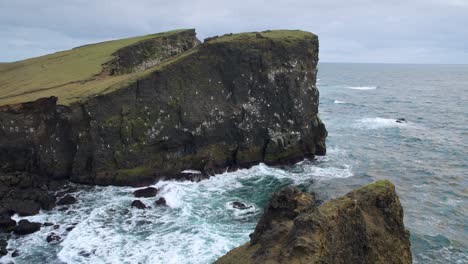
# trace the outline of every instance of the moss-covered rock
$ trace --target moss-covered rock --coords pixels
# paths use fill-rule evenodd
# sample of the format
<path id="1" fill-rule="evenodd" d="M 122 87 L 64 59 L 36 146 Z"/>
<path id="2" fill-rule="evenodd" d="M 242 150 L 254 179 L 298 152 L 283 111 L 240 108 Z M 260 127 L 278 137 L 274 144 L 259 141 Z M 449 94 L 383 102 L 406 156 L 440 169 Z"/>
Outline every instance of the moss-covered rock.
<path id="1" fill-rule="evenodd" d="M 55 97 L 45 98 L 32 102 L 0 107 L 0 161 L 4 169 L 11 171 L 24 170 L 55 178 L 67 178 L 76 182 L 96 184 L 139 185 L 163 177 L 184 178 L 182 171 L 189 169 L 201 171 L 205 175 L 240 167 L 246 167 L 262 162 L 269 164 L 290 163 L 325 153 L 326 130 L 318 116 L 318 91 L 315 84 L 318 58 L 318 37 L 308 32 L 283 30 L 224 35 L 198 44 L 193 30 L 182 30 L 147 38 L 118 49 L 102 67 L 101 73 L 111 74 L 103 79 L 118 80 L 104 84 L 98 75 L 95 81 L 105 89 L 59 106 L 64 90 Z"/>
<path id="2" fill-rule="evenodd" d="M 409 233 L 405 228 L 403 222 L 403 211 L 393 184 L 387 181 L 379 181 L 351 192 L 343 197 L 329 201 L 317 207 L 313 201 L 313 196 L 302 192 L 296 188 L 289 187 L 272 196 L 271 200 L 251 237 L 250 242 L 233 250 L 215 262 L 219 264 L 276 263 L 331 263 L 335 264 L 356 263 L 412 263 L 409 238 Z"/>

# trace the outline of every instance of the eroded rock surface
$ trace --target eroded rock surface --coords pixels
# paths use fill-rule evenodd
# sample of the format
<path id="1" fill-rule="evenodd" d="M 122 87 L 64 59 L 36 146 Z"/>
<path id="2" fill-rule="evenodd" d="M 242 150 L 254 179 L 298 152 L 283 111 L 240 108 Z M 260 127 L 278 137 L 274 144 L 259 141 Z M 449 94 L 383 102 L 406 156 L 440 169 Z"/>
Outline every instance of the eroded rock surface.
<path id="1" fill-rule="evenodd" d="M 110 74 L 123 74 L 127 71 L 144 71 L 143 75 L 119 88 L 111 88 L 108 92 L 90 97 L 66 106 L 58 105 L 55 97 L 45 98 L 32 102 L 0 107 L 0 158 L 1 170 L 7 172 L 27 171 L 48 179 L 67 179 L 81 183 L 144 186 L 162 177 L 185 179 L 184 170 L 195 170 L 206 176 L 214 173 L 264 162 L 271 165 L 295 162 L 307 157 L 325 154 L 326 129 L 318 116 L 319 94 L 315 84 L 318 58 L 318 37 L 310 33 L 299 31 L 270 31 L 255 33 L 232 34 L 211 39 L 199 45 L 193 31 L 185 31 L 168 39 L 160 46 L 149 40 L 119 51 L 113 64 L 106 66 Z M 139 58 L 138 50 L 148 51 Z M 151 52 L 162 55 L 155 59 Z"/>
<path id="2" fill-rule="evenodd" d="M 313 195 L 305 193 L 294 187 L 288 187 L 273 195 L 251 238 L 250 242 L 231 251 L 216 261 L 217 264 L 235 263 L 328 263 L 332 264 L 359 263 L 412 263 L 409 238 L 409 233 L 405 228 L 403 222 L 403 211 L 393 184 L 387 181 L 379 181 L 351 192 L 343 197 L 329 201 L 318 207 L 315 204 Z"/>

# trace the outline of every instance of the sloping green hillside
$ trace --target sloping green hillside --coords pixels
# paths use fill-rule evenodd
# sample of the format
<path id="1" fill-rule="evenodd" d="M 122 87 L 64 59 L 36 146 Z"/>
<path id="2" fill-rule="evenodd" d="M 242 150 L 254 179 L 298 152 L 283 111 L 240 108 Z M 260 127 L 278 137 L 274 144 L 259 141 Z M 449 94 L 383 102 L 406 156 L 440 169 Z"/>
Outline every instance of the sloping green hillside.
<path id="1" fill-rule="evenodd" d="M 188 31 L 189 30 L 176 30 L 167 32 L 131 38 L 110 41 L 78 47 L 73 49 L 39 57 L 11 63 L 0 64 L 0 105 L 17 103 L 34 100 L 39 98 L 53 95 L 58 97 L 61 104 L 66 104 L 94 94 L 98 94 L 110 86 L 130 78 L 137 73 L 109 76 L 102 73 L 103 69 L 102 65 L 110 61 L 114 58 L 113 54 L 118 50 L 145 40 L 162 38 Z"/>

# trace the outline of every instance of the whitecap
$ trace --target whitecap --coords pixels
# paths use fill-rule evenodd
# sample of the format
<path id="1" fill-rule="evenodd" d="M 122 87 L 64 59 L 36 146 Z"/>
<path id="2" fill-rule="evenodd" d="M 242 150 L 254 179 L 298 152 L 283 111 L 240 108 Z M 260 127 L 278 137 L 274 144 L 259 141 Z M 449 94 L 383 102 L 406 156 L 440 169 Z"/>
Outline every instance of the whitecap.
<path id="1" fill-rule="evenodd" d="M 337 104 L 345 104 L 345 102 L 344 101 L 334 100 L 334 103 Z"/>
<path id="2" fill-rule="evenodd" d="M 348 86 L 345 88 L 356 90 L 373 90 L 377 89 L 377 86 Z"/>
<path id="3" fill-rule="evenodd" d="M 376 129 L 392 127 L 403 127 L 408 125 L 408 123 L 402 123 L 396 122 L 396 119 L 389 118 L 385 118 L 375 117 L 373 118 L 363 118 L 356 121 L 359 122 L 355 125 L 359 128 L 370 129 Z"/>

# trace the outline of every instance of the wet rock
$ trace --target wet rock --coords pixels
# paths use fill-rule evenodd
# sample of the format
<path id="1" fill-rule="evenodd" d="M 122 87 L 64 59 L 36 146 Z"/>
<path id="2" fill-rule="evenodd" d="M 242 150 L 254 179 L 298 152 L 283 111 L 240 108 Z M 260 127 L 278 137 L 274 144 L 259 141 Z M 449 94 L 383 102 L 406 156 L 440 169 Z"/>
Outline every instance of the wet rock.
<path id="1" fill-rule="evenodd" d="M 13 257 L 17 257 L 21 255 L 20 254 L 19 250 L 14 250 L 16 251 L 13 251 L 11 256 Z"/>
<path id="2" fill-rule="evenodd" d="M 43 223 L 44 228 L 45 227 L 54 226 L 54 224 L 49 222 L 44 222 L 46 223 Z"/>
<path id="3" fill-rule="evenodd" d="M 408 264 L 412 262 L 409 237 L 409 232 L 404 228 L 403 219 L 403 211 L 393 184 L 387 181 L 379 181 L 353 191 L 340 198 L 329 201 L 317 207 L 312 196 L 295 188 L 289 187 L 273 195 L 248 243 L 229 252 L 215 262 L 219 264 L 250 263 L 385 263 Z"/>
<path id="4" fill-rule="evenodd" d="M 47 236 L 46 241 L 49 243 L 53 242 L 57 242 L 61 240 L 61 237 L 55 233 L 53 232 L 51 233 Z"/>
<path id="5" fill-rule="evenodd" d="M 248 209 L 253 207 L 251 205 L 247 205 L 244 203 L 238 201 L 234 201 L 236 202 L 233 202 L 232 206 L 234 207 L 232 208 L 243 210 Z"/>
<path id="6" fill-rule="evenodd" d="M 153 187 L 146 187 L 148 188 L 141 189 L 134 191 L 134 196 L 138 198 L 142 197 L 149 198 L 147 197 L 152 197 L 156 196 L 156 195 L 158 191 L 159 190 Z"/>
<path id="7" fill-rule="evenodd" d="M 156 206 L 166 206 L 167 204 L 165 198 L 162 197 L 158 199 L 155 203 Z"/>
<path id="8" fill-rule="evenodd" d="M 73 230 L 75 227 L 76 226 L 70 226 L 65 229 L 65 230 L 69 232 Z"/>
<path id="9" fill-rule="evenodd" d="M 147 207 L 144 203 L 139 200 L 134 200 L 131 204 L 131 206 L 136 208 L 139 209 L 146 209 Z"/>
<path id="10" fill-rule="evenodd" d="M 0 256 L 3 256 L 8 254 L 8 252 L 7 248 L 8 244 L 6 240 L 4 239 L 0 239 Z"/>
<path id="11" fill-rule="evenodd" d="M 58 229 L 60 228 L 60 225 L 54 225 L 53 228 L 57 230 Z"/>
<path id="12" fill-rule="evenodd" d="M 399 118 L 395 120 L 397 121 L 395 122 L 400 123 L 407 123 L 406 119 L 404 118 Z"/>
<path id="13" fill-rule="evenodd" d="M 4 214 L 0 214 L 0 232 L 3 231 L 7 232 L 12 230 L 16 225 L 16 221 L 12 219 L 10 215 L 6 213 L 2 213 Z"/>
<path id="14" fill-rule="evenodd" d="M 75 197 L 69 194 L 66 195 L 57 202 L 57 205 L 70 205 L 76 203 L 77 201 Z"/>
<path id="15" fill-rule="evenodd" d="M 33 233 L 39 231 L 41 227 L 41 224 L 39 223 L 33 222 L 23 219 L 24 220 L 20 220 L 14 230 L 14 233 L 18 235 L 25 235 Z"/>

